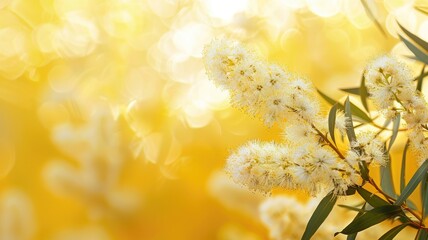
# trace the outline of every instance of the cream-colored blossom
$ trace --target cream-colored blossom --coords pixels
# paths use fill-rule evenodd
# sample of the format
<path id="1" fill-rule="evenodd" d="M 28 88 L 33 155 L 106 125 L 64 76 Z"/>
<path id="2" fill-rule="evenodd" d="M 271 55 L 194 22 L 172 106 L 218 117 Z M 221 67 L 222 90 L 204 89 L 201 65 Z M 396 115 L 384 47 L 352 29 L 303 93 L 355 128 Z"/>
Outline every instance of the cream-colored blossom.
<path id="1" fill-rule="evenodd" d="M 387 160 L 384 147 L 384 143 L 377 137 L 375 132 L 369 131 L 358 133 L 356 141 L 352 142 L 351 145 L 353 149 L 349 151 L 355 152 L 351 155 L 350 159 L 354 159 L 356 155 L 355 154 L 356 151 L 358 156 L 358 161 L 363 161 L 368 163 L 372 163 L 376 165 L 385 165 Z"/>
<path id="2" fill-rule="evenodd" d="M 253 190 L 258 190 L 264 192 L 269 192 L 272 188 L 277 187 L 291 188 L 295 187 L 290 174 L 287 170 L 287 167 L 293 163 L 289 161 L 289 149 L 285 146 L 270 142 L 268 143 L 263 143 L 254 141 L 248 143 L 240 148 L 227 159 L 226 170 L 231 176 L 234 181 L 242 184 Z"/>
<path id="3" fill-rule="evenodd" d="M 311 83 L 301 78 L 295 77 L 285 71 L 279 66 L 262 61 L 253 53 L 245 49 L 238 43 L 234 41 L 225 39 L 218 39 L 213 41 L 205 48 L 204 55 L 204 60 L 208 76 L 212 80 L 218 85 L 230 91 L 232 104 L 236 107 L 244 110 L 252 115 L 260 117 L 264 120 L 265 124 L 269 126 L 276 122 L 282 123 L 285 119 L 295 118 L 302 119 L 311 122 L 317 117 L 320 111 L 319 104 L 315 97 L 315 92 Z"/>
<path id="4" fill-rule="evenodd" d="M 267 192 L 276 187 L 292 188 L 300 188 L 314 195 L 324 189 L 333 190 L 337 194 L 343 194 L 351 185 L 355 185 L 359 174 L 345 162 L 342 155 L 327 149 L 327 141 L 322 132 L 326 131 L 327 126 L 320 113 L 320 105 L 316 95 L 316 91 L 311 82 L 288 73 L 280 67 L 259 60 L 255 54 L 245 49 L 237 42 L 225 39 L 216 39 L 205 48 L 205 64 L 208 76 L 218 85 L 230 91 L 232 105 L 243 110 L 252 115 L 261 117 L 268 126 L 276 123 L 288 122 L 284 132 L 284 144 L 251 142 L 239 149 L 229 157 L 226 168 L 234 180 L 252 189 Z M 344 123 L 338 125 L 343 128 Z M 285 146 L 290 144 L 290 149 Z"/>
<path id="5" fill-rule="evenodd" d="M 410 131 L 409 136 L 410 146 L 412 151 L 416 153 L 417 159 L 421 165 L 424 161 L 428 159 L 428 139 L 424 132 L 422 128 L 417 128 Z"/>
<path id="6" fill-rule="evenodd" d="M 420 161 L 425 160 L 428 156 L 428 148 L 425 146 L 427 142 L 424 132 L 427 132 L 424 128 L 428 122 L 428 105 L 424 98 L 423 94 L 417 90 L 413 83 L 412 75 L 410 70 L 407 66 L 388 56 L 383 56 L 372 63 L 367 69 L 365 74 L 367 87 L 372 99 L 387 118 L 394 118 L 398 113 L 402 113 L 402 117 L 405 121 L 407 129 L 411 148 L 416 152 Z M 368 147 L 365 151 L 373 156 L 378 156 L 377 162 L 382 164 L 382 160 L 379 156 L 380 151 L 379 147 Z"/>
<path id="7" fill-rule="evenodd" d="M 340 134 L 343 136 L 345 136 L 346 132 L 346 119 L 345 115 L 343 111 L 338 111 L 336 115 L 335 128 L 339 130 Z"/>
<path id="8" fill-rule="evenodd" d="M 402 100 L 401 104 L 405 104 L 414 94 L 415 90 L 412 84 L 412 76 L 411 72 L 407 66 L 393 58 L 389 56 L 382 56 L 371 63 L 367 68 L 365 72 L 366 85 L 373 101 L 378 107 L 380 110 L 395 111 L 392 107 L 396 107 L 398 108 L 403 107 L 397 102 Z"/>
<path id="9" fill-rule="evenodd" d="M 290 189 L 299 188 L 313 195 L 323 190 L 332 190 L 337 194 L 343 194 L 349 187 L 357 184 L 359 179 L 359 175 L 352 166 L 345 164 L 344 160 L 338 160 L 334 152 L 327 149 L 316 144 L 316 142 L 295 146 L 291 149 L 286 146 L 270 142 L 266 143 L 253 141 L 248 143 L 240 148 L 227 159 L 226 169 L 234 181 L 244 185 L 251 189 L 263 192 L 269 192 L 274 188 L 278 187 Z"/>
<path id="10" fill-rule="evenodd" d="M 357 185 L 360 178 L 356 168 L 343 160 L 338 158 L 333 152 L 325 148 L 315 144 L 305 144 L 297 147 L 296 150 L 292 156 L 295 165 L 290 166 L 290 172 L 298 185 L 298 187 L 309 192 L 310 193 L 315 194 L 323 190 L 332 190 L 337 194 L 343 194 L 351 186 Z"/>
<path id="11" fill-rule="evenodd" d="M 293 140 L 293 142 L 297 144 L 301 144 L 310 142 L 314 142 L 318 141 L 319 136 L 317 134 L 315 130 L 310 126 L 306 124 L 289 124 L 291 125 L 286 125 L 284 130 L 283 135 L 285 141 Z"/>

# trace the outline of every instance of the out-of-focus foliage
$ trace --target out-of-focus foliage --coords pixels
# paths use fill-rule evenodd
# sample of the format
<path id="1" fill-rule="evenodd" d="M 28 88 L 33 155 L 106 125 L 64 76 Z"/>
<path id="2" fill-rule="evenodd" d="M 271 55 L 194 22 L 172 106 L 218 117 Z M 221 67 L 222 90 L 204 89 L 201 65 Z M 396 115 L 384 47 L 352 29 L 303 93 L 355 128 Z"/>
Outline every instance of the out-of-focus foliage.
<path id="1" fill-rule="evenodd" d="M 221 181 L 212 181 L 207 189 L 209 175 L 222 168 L 229 150 L 252 138 L 276 139 L 276 127 L 270 129 L 228 106 L 228 93 L 217 89 L 207 79 L 201 58 L 203 46 L 215 37 L 226 36 L 247 43 L 260 54 L 272 61 L 308 76 L 316 86 L 333 96 L 340 96 L 336 89 L 354 86 L 366 62 L 375 56 L 390 51 L 394 54 L 410 54 L 398 39 L 396 21 L 426 40 L 428 24 L 423 14 L 413 7 L 424 4 L 417 1 L 367 1 L 374 15 L 385 28 L 387 37 L 382 35 L 367 15 L 359 1 L 349 0 L 320 1 L 240 0 L 229 1 L 219 0 L 74 0 L 5 0 L 0 2 L 0 175 L 0 208 L 0 236 L 14 239 L 265 239 L 269 232 L 255 216 L 260 198 L 239 193 L 231 195 L 239 199 L 216 201 L 222 193 Z M 222 207 L 244 201 L 243 209 L 252 209 L 250 214 L 244 214 Z"/>

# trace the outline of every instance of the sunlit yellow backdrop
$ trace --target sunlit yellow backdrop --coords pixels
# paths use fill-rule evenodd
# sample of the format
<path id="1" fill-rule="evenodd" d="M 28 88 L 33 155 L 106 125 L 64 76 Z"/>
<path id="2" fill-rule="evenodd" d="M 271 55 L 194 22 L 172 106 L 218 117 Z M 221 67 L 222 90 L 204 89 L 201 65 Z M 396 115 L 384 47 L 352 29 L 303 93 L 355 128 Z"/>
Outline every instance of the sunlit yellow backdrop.
<path id="1" fill-rule="evenodd" d="M 385 34 L 376 28 L 359 1 L 351 0 L 150 0 L 2 0 L 0 4 L 0 176 L 0 239 L 175 239 L 268 239 L 268 233 L 257 218 L 257 206 L 263 197 L 247 195 L 243 197 L 222 184 L 221 170 L 229 152 L 250 139 L 280 139 L 280 128 L 265 128 L 259 121 L 229 107 L 227 93 L 218 89 L 207 79 L 201 59 L 203 46 L 215 37 L 226 36 L 241 41 L 264 58 L 312 80 L 316 86 L 337 99 L 344 96 L 338 88 L 357 86 L 365 64 L 374 57 L 384 53 L 409 54 L 397 38 L 396 20 L 427 39 L 428 20 L 414 10 L 415 1 L 385 0 L 367 1 L 375 16 L 384 28 Z"/>

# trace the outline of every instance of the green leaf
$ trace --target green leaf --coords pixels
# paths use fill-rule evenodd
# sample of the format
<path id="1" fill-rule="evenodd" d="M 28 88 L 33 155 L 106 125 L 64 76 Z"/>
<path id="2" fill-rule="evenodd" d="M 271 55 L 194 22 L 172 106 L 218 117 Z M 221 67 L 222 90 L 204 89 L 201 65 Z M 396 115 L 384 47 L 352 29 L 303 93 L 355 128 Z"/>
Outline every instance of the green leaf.
<path id="1" fill-rule="evenodd" d="M 428 169 L 428 161 L 425 160 L 424 162 L 415 173 L 407 185 L 403 190 L 401 194 L 398 198 L 394 204 L 397 205 L 401 205 L 410 195 L 421 181 L 426 174 L 426 173 Z"/>
<path id="2" fill-rule="evenodd" d="M 367 123 L 373 122 L 369 115 L 352 103 L 350 103 L 350 104 L 352 111 L 351 111 L 353 115 L 355 115 L 358 119 L 359 121 Z M 337 103 L 337 101 L 328 96 L 319 90 L 317 88 L 317 91 L 323 99 L 329 103 L 329 104 L 333 105 Z M 341 110 L 344 110 L 344 106 L 343 105 L 338 103 L 337 108 Z"/>
<path id="3" fill-rule="evenodd" d="M 373 121 L 372 120 L 368 114 L 367 114 L 362 110 L 351 102 L 350 101 L 351 110 L 353 111 L 351 111 L 354 116 L 358 118 L 357 120 L 361 122 L 369 123 Z"/>
<path id="4" fill-rule="evenodd" d="M 422 180 L 421 187 L 421 194 L 422 212 L 422 216 L 423 220 L 427 215 L 428 211 L 428 173 L 425 173 L 425 174 Z"/>
<path id="5" fill-rule="evenodd" d="M 363 213 L 367 211 L 366 210 L 351 206 L 340 204 L 336 205 L 338 206 L 352 211 L 361 212 Z"/>
<path id="6" fill-rule="evenodd" d="M 333 105 L 329 112 L 328 121 L 329 133 L 331 137 L 331 138 L 336 145 L 335 138 L 335 127 L 336 119 L 337 107 L 337 103 Z"/>
<path id="7" fill-rule="evenodd" d="M 357 218 L 352 221 L 348 226 L 343 229 L 340 233 L 347 235 L 362 231 L 387 219 L 395 216 L 401 213 L 402 211 L 400 206 L 392 205 L 384 205 L 386 206 L 381 206 L 373 209 L 369 211 Z M 337 235 L 338 233 L 334 234 Z"/>
<path id="8" fill-rule="evenodd" d="M 346 122 L 346 130 L 349 142 L 351 143 L 356 141 L 356 136 L 353 125 L 352 115 L 350 101 L 348 96 L 345 101 L 345 107 L 344 107 Z"/>
<path id="9" fill-rule="evenodd" d="M 399 26 L 406 35 L 418 45 L 421 47 L 426 51 L 428 51 L 428 42 L 425 41 L 419 37 L 409 31 L 405 28 L 397 21 L 397 22 Z"/>
<path id="10" fill-rule="evenodd" d="M 346 239 L 347 240 L 355 240 L 357 236 L 357 233 L 353 233 L 353 234 L 348 235 Z"/>
<path id="11" fill-rule="evenodd" d="M 418 60 L 426 64 L 428 64 L 428 55 L 427 55 L 423 52 L 417 47 L 409 41 L 401 36 L 400 34 L 399 36 L 400 38 L 410 51 L 416 56 L 417 60 Z"/>
<path id="12" fill-rule="evenodd" d="M 395 236 L 408 225 L 411 223 L 405 223 L 400 225 L 399 225 L 391 229 L 379 238 L 379 240 L 390 240 L 394 239 Z"/>
<path id="13" fill-rule="evenodd" d="M 301 239 L 304 240 L 309 240 L 315 233 L 327 217 L 333 208 L 336 202 L 337 198 L 337 196 L 331 192 L 323 198 L 313 213 L 307 225 L 303 235 Z"/>
<path id="14" fill-rule="evenodd" d="M 418 209 L 415 203 L 413 202 L 409 199 L 408 198 L 405 202 L 407 206 L 411 209 L 416 210 Z"/>
<path id="15" fill-rule="evenodd" d="M 390 205 L 390 203 L 383 199 L 373 193 L 372 193 L 361 187 L 359 188 L 357 188 L 357 190 L 361 197 L 369 204 L 374 208 L 380 207 L 381 206 Z"/>
<path id="16" fill-rule="evenodd" d="M 356 87 L 358 88 L 341 88 L 340 90 L 345 92 L 348 93 L 356 95 L 358 95 L 359 97 L 360 93 L 360 87 Z"/>
<path id="17" fill-rule="evenodd" d="M 396 194 L 394 188 L 392 176 L 391 161 L 389 154 L 388 155 L 388 159 L 385 166 L 381 166 L 380 169 L 380 177 L 381 175 L 380 183 L 382 190 L 390 196 L 396 196 Z"/>
<path id="18" fill-rule="evenodd" d="M 366 207 L 366 203 L 364 203 L 359 212 L 353 220 L 354 220 L 359 217 L 366 212 L 365 207 Z M 347 240 L 355 240 L 357 236 L 358 233 L 354 233 L 352 234 L 351 234 L 347 236 Z"/>
<path id="19" fill-rule="evenodd" d="M 366 12 L 366 13 L 369 17 L 374 23 L 379 30 L 385 38 L 387 36 L 381 25 L 374 15 L 370 8 L 365 0 L 361 0 L 361 2 Z"/>
<path id="20" fill-rule="evenodd" d="M 388 148 L 387 152 L 389 153 L 390 150 L 393 145 L 394 141 L 395 141 L 398 134 L 400 124 L 401 116 L 399 112 L 398 114 L 393 120 L 393 122 L 392 135 L 390 139 Z"/>
<path id="21" fill-rule="evenodd" d="M 421 72 L 417 79 L 417 88 L 416 88 L 418 91 L 422 91 L 422 86 L 423 82 L 425 75 L 424 77 L 424 72 L 426 65 L 424 64 L 422 68 Z"/>
<path id="22" fill-rule="evenodd" d="M 405 182 L 406 161 L 407 153 L 408 148 L 410 143 L 408 139 L 403 150 L 403 152 L 401 164 L 400 182 L 400 193 L 403 192 L 404 188 L 406 183 Z"/>
<path id="23" fill-rule="evenodd" d="M 427 230 L 421 229 L 419 229 L 417 235 L 415 239 L 420 240 L 427 240 L 428 238 L 428 234 Z"/>
<path id="24" fill-rule="evenodd" d="M 354 195 L 356 192 L 356 187 L 354 186 L 350 186 L 344 193 L 339 195 L 340 196 L 347 196 Z"/>
<path id="25" fill-rule="evenodd" d="M 364 109 L 368 112 L 370 112 L 368 106 L 367 101 L 368 93 L 367 89 L 365 85 L 365 78 L 363 73 L 360 86 L 360 94 L 361 102 L 363 105 Z"/>

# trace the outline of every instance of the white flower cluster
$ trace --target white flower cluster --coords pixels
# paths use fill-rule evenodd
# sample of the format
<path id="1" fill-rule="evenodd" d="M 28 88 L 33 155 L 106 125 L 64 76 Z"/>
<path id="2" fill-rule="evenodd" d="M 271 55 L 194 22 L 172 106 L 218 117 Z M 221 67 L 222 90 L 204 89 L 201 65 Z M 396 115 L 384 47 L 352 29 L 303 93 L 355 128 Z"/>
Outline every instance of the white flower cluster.
<path id="1" fill-rule="evenodd" d="M 386 156 L 384 153 L 385 151 L 383 142 L 378 138 L 376 136 L 373 132 L 369 131 L 358 133 L 357 140 L 351 143 L 352 149 L 348 151 L 347 158 L 348 162 L 356 164 L 360 161 L 363 161 L 369 164 L 380 165 L 385 165 L 387 160 Z"/>
<path id="2" fill-rule="evenodd" d="M 307 121 L 311 121 L 318 116 L 320 109 L 312 84 L 303 79 L 291 75 L 278 66 L 273 64 L 268 64 L 260 60 L 252 53 L 240 46 L 237 42 L 225 39 L 219 39 L 214 41 L 205 48 L 205 56 L 204 60 L 208 76 L 218 85 L 226 89 L 230 90 L 232 104 L 237 107 L 243 109 L 252 115 L 261 117 L 264 121 L 266 125 L 271 125 L 276 122 L 281 122 L 288 118 L 297 117 Z"/>
<path id="3" fill-rule="evenodd" d="M 426 137 L 428 118 L 428 106 L 421 92 L 417 90 L 413 83 L 413 78 L 410 69 L 404 64 L 388 56 L 384 56 L 377 59 L 370 64 L 366 70 L 365 76 L 367 89 L 371 98 L 378 108 L 384 114 L 386 118 L 392 118 L 401 113 L 403 118 L 406 122 L 407 130 L 408 130 L 409 140 L 413 150 L 417 152 L 420 162 L 428 158 L 428 141 Z"/>
<path id="4" fill-rule="evenodd" d="M 358 166 L 357 162 L 351 165 L 349 159 L 341 159 L 337 157 L 336 153 L 330 150 L 314 141 L 306 144 L 290 147 L 291 145 L 261 142 L 252 141 L 248 143 L 240 148 L 227 159 L 226 170 L 236 182 L 243 184 L 251 189 L 264 192 L 268 192 L 277 187 L 289 189 L 301 189 L 313 194 L 315 194 L 325 189 L 333 189 L 338 194 L 343 194 L 350 186 L 358 184 L 359 180 L 359 175 L 356 170 Z"/>
<path id="5" fill-rule="evenodd" d="M 276 187 L 292 189 L 299 188 L 314 194 L 326 189 L 333 190 L 337 194 L 344 194 L 349 187 L 358 184 L 360 180 L 358 161 L 374 162 L 382 165 L 385 161 L 381 142 L 366 134 L 362 134 L 360 141 L 351 144 L 358 145 L 360 149 L 357 154 L 354 150 L 349 150 L 348 157 L 344 156 L 337 147 L 333 145 L 326 135 L 326 118 L 321 115 L 315 89 L 310 82 L 305 81 L 286 72 L 277 65 L 268 64 L 260 60 L 252 53 L 243 48 L 236 42 L 224 39 L 220 39 L 213 42 L 205 48 L 205 64 L 209 77 L 220 86 L 230 91 L 233 105 L 240 108 L 253 115 L 261 117 L 268 126 L 275 122 L 280 123 L 287 121 L 283 143 L 261 142 L 253 141 L 241 147 L 228 158 L 226 168 L 234 180 L 252 189 L 267 192 Z M 337 121 L 338 130 L 343 134 L 346 126 L 343 115 L 339 114 Z"/>
<path id="6" fill-rule="evenodd" d="M 406 66 L 395 59 L 388 56 L 382 56 L 371 63 L 367 68 L 365 72 L 366 85 L 369 91 L 373 101 L 380 110 L 384 111 L 386 116 L 394 117 L 398 111 L 407 106 L 413 104 L 410 102 L 415 101 L 415 93 L 414 95 L 415 90 L 411 82 L 412 74 Z"/>

